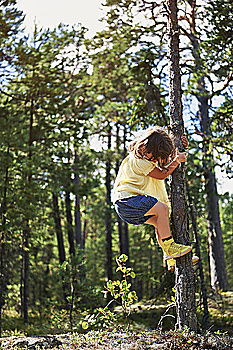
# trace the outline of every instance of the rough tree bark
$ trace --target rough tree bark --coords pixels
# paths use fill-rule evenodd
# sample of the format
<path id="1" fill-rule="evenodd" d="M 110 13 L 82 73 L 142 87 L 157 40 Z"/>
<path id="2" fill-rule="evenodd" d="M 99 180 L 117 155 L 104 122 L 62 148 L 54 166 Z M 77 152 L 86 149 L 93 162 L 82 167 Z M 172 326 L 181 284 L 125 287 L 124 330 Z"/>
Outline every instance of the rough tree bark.
<path id="1" fill-rule="evenodd" d="M 184 132 L 184 125 L 182 115 L 181 90 L 181 82 L 179 60 L 179 33 L 177 15 L 177 0 L 167 0 L 168 18 L 169 53 L 169 98 L 170 118 L 171 130 L 175 138 L 175 141 L 178 147 L 182 148 L 181 141 L 181 137 Z M 176 328 L 181 329 L 187 327 L 192 330 L 197 331 L 197 325 L 195 295 L 195 285 L 194 272 L 191 263 L 191 255 L 190 253 L 181 258 L 177 259 L 176 270 L 176 298 L 177 320 Z M 174 171 L 172 176 L 171 191 L 172 215 L 172 227 L 175 240 L 186 245 L 189 240 L 187 214 L 185 191 L 185 178 L 184 167 L 181 166 Z"/>

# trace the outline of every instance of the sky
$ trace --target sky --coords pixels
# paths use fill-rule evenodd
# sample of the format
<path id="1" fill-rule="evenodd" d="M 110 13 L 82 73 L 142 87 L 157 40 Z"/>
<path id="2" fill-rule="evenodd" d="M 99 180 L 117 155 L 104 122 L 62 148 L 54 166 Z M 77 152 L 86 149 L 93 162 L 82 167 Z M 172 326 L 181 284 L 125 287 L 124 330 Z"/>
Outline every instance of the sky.
<path id="1" fill-rule="evenodd" d="M 24 25 L 27 33 L 33 33 L 34 23 L 36 23 L 39 27 L 48 28 L 52 28 L 58 25 L 59 23 L 70 24 L 70 25 L 80 23 L 84 26 L 89 29 L 88 36 L 93 36 L 95 32 L 103 29 L 103 24 L 99 21 L 104 15 L 104 10 L 101 5 L 105 0 L 17 0 L 17 7 L 26 14 Z M 222 174 L 220 167 L 217 167 L 216 170 L 219 181 L 219 185 L 218 187 L 219 193 L 223 193 L 227 191 L 231 193 L 233 192 L 233 179 L 229 180 L 223 172 Z"/>
<path id="2" fill-rule="evenodd" d="M 26 14 L 25 23 L 25 28 L 28 33 L 31 33 L 33 30 L 35 21 L 39 27 L 52 28 L 56 26 L 60 23 L 69 24 L 75 24 L 80 23 L 84 26 L 89 29 L 88 33 L 91 37 L 96 31 L 103 29 L 103 24 L 99 20 L 103 15 L 103 8 L 101 11 L 101 4 L 105 0 L 17 0 L 17 7 L 21 10 Z"/>

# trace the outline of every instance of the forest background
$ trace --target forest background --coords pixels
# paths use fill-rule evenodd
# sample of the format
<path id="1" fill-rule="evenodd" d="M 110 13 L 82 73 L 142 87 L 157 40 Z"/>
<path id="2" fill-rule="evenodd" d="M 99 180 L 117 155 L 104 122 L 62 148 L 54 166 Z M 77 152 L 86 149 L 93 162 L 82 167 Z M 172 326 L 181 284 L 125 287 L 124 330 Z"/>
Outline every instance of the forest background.
<path id="1" fill-rule="evenodd" d="M 132 267 L 136 274 L 132 281 L 132 289 L 136 291 L 139 300 L 171 299 L 173 295 L 174 275 L 163 267 L 161 250 L 157 246 L 150 228 L 127 225 L 116 216 L 111 200 L 112 185 L 121 161 L 127 153 L 127 145 L 139 131 L 153 125 L 169 127 L 168 100 L 167 9 L 163 1 L 135 0 L 105 1 L 104 29 L 90 38 L 81 23 L 73 26 L 62 24 L 53 29 L 35 27 L 32 36 L 25 33 L 23 24 L 24 14 L 18 9 L 16 0 L 1 1 L 0 33 L 0 72 L 1 86 L 0 109 L 1 175 L 0 292 L 0 328 L 4 335 L 23 327 L 21 320 L 27 325 L 38 319 L 46 329 L 69 329 L 71 311 L 79 322 L 89 311 L 106 304 L 102 291 L 107 280 L 119 279 L 115 257 L 125 253 L 129 258 L 127 264 Z M 227 292 L 233 289 L 232 236 L 232 191 L 218 193 L 218 181 L 222 175 L 231 176 L 232 136 L 232 14 L 233 6 L 230 0 L 202 1 L 179 1 L 180 46 L 182 83 L 183 116 L 190 145 L 186 174 L 186 182 L 190 233 L 201 262 L 195 271 L 200 314 L 202 314 L 206 287 L 208 299 L 213 298 L 221 291 Z"/>

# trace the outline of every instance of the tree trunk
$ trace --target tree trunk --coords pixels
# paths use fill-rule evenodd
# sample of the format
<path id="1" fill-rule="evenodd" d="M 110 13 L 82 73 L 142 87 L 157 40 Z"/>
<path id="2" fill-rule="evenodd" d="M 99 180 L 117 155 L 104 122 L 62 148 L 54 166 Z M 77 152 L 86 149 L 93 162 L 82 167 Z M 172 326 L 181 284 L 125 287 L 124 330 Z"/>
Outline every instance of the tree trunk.
<path id="1" fill-rule="evenodd" d="M 6 292 L 6 275 L 4 270 L 5 254 L 4 232 L 3 230 L 0 234 L 0 338 L 2 335 L 2 313 L 3 307 L 5 303 L 5 295 L 4 295 Z"/>
<path id="2" fill-rule="evenodd" d="M 75 254 L 74 234 L 73 229 L 73 223 L 72 216 L 71 205 L 70 192 L 66 191 L 65 194 L 66 215 L 67 224 L 67 228 L 69 247 L 69 251 L 70 257 L 74 256 Z"/>
<path id="3" fill-rule="evenodd" d="M 209 148 L 209 138 L 211 137 L 210 124 L 208 100 L 208 95 L 203 96 L 203 92 L 205 91 L 204 77 L 199 82 L 199 91 L 200 95 L 197 95 L 201 130 L 204 135 L 203 140 L 203 163 L 205 182 L 205 191 L 207 196 L 208 228 L 209 259 L 211 285 L 213 289 L 220 289 L 226 292 L 227 288 L 227 278 L 224 254 L 224 248 L 221 225 L 220 221 L 219 204 L 216 180 L 214 169 L 214 160 L 212 152 Z"/>
<path id="4" fill-rule="evenodd" d="M 187 193 L 188 197 L 189 210 L 192 226 L 195 239 L 196 243 L 195 248 L 197 255 L 200 259 L 198 263 L 199 270 L 200 282 L 201 295 L 203 303 L 203 310 L 202 327 L 205 329 L 209 328 L 209 318 L 208 301 L 207 292 L 204 275 L 203 266 L 201 256 L 199 237 L 197 225 L 196 214 L 196 209 L 191 197 L 188 183 L 186 182 Z"/>
<path id="5" fill-rule="evenodd" d="M 57 240 L 58 247 L 59 263 L 62 264 L 66 259 L 66 258 L 63 235 L 61 223 L 59 205 L 58 200 L 58 196 L 54 193 L 52 193 L 53 212 L 53 216 L 55 225 L 55 229 Z"/>
<path id="6" fill-rule="evenodd" d="M 205 174 L 206 184 L 207 203 L 208 211 L 208 233 L 209 253 L 210 273 L 211 281 L 211 285 L 213 289 L 220 289 L 223 291 L 227 291 L 227 276 L 224 255 L 224 247 L 222 235 L 222 231 L 220 221 L 219 206 L 215 174 L 211 169 L 208 169 Z"/>
<path id="7" fill-rule="evenodd" d="M 124 222 L 117 216 L 118 227 L 119 241 L 120 254 L 124 254 L 128 256 L 128 259 L 126 263 L 127 267 L 130 265 L 130 260 L 129 245 L 129 241 L 128 224 Z M 116 128 L 116 147 L 118 155 L 120 154 L 120 134 L 119 136 L 120 130 L 120 125 L 121 124 L 117 123 Z M 115 171 L 117 175 L 118 172 L 120 164 L 120 163 L 118 159 L 116 162 Z M 126 134 L 125 130 L 126 128 L 124 126 L 124 133 L 123 137 L 124 137 L 123 143 L 125 146 L 126 142 Z M 124 146 L 123 154 L 125 155 L 125 148 Z"/>
<path id="8" fill-rule="evenodd" d="M 74 168 L 74 181 L 75 203 L 74 213 L 75 217 L 75 231 L 74 229 L 76 246 L 78 250 L 80 264 L 79 262 L 79 275 L 82 282 L 85 278 L 84 259 L 84 247 L 85 243 L 84 238 L 84 234 L 82 231 L 81 215 L 80 206 L 80 198 L 79 193 L 80 181 L 78 171 L 78 155 L 76 150 L 75 149 Z"/>
<path id="9" fill-rule="evenodd" d="M 58 250 L 59 262 L 61 266 L 65 260 L 66 262 L 66 255 L 63 235 L 61 222 L 59 205 L 58 196 L 54 193 L 52 193 L 53 213 L 54 222 L 55 226 L 56 237 L 57 237 Z M 64 275 L 64 271 L 62 270 L 61 270 L 62 290 L 63 295 L 63 299 L 66 305 L 70 304 L 69 303 L 68 301 L 69 291 L 69 286 Z"/>
<path id="10" fill-rule="evenodd" d="M 29 274 L 30 258 L 29 251 L 30 227 L 30 223 L 29 225 L 30 219 L 28 212 L 24 218 L 23 223 L 22 246 L 22 258 L 21 281 L 22 282 L 21 289 L 21 309 L 24 320 L 24 323 L 28 323 L 28 310 L 29 288 Z M 25 172 L 25 186 L 27 190 L 26 193 L 29 206 L 31 203 L 31 196 L 30 192 L 31 190 L 32 176 L 32 172 L 30 164 L 33 154 L 32 150 L 33 142 L 33 133 L 34 111 L 34 99 L 32 99 L 30 105 L 30 116 L 29 125 L 28 146 L 29 150 L 28 153 L 28 157 L 29 165 Z M 34 70 L 33 73 L 34 76 Z"/>
<path id="11" fill-rule="evenodd" d="M 29 244 L 30 228 L 28 222 L 26 222 L 23 231 L 22 253 L 22 299 L 21 304 L 22 310 L 22 314 L 24 321 L 24 323 L 28 323 L 28 308 L 29 288 Z"/>
<path id="12" fill-rule="evenodd" d="M 86 218 L 83 223 L 83 228 L 82 232 L 83 230 L 82 241 L 83 249 L 85 250 L 86 239 L 88 232 L 88 222 Z"/>
<path id="13" fill-rule="evenodd" d="M 76 243 L 79 248 L 83 249 L 83 241 L 81 223 L 80 203 L 80 199 L 78 191 L 80 182 L 79 177 L 77 166 L 78 155 L 77 154 L 76 149 L 75 151 L 75 158 L 74 162 L 75 168 L 74 175 L 74 179 L 75 199 L 75 239 Z"/>
<path id="14" fill-rule="evenodd" d="M 224 248 L 219 211 L 219 204 L 216 179 L 214 169 L 214 159 L 212 151 L 209 148 L 209 143 L 211 135 L 209 109 L 209 98 L 205 83 L 205 77 L 201 76 L 198 81 L 197 86 L 197 92 L 196 97 L 198 101 L 198 113 L 201 129 L 203 136 L 203 164 L 205 179 L 205 189 L 207 197 L 208 228 L 209 257 L 211 285 L 213 289 L 220 289 L 226 292 L 227 288 L 227 276 L 224 255 Z M 193 0 L 191 4 L 192 13 L 190 25 L 191 31 L 191 36 L 190 36 L 193 49 L 193 54 L 195 61 L 196 71 L 201 72 L 203 71 L 202 60 L 201 60 L 199 47 L 200 47 L 196 30 L 196 1 Z"/>
<path id="15" fill-rule="evenodd" d="M 4 185 L 3 197 L 0 210 L 2 229 L 1 227 L 0 238 L 0 338 L 2 335 L 2 313 L 3 307 L 5 303 L 5 296 L 7 292 L 7 286 L 8 274 L 6 270 L 6 264 L 5 262 L 7 255 L 5 240 L 7 240 L 6 234 L 5 229 L 6 231 L 6 224 L 7 202 L 7 198 L 8 180 L 9 170 L 7 165 L 6 167 Z M 7 154 L 9 155 L 9 148 L 8 146 Z"/>
<path id="16" fill-rule="evenodd" d="M 182 147 L 181 142 L 181 137 L 184 131 L 184 127 L 182 115 L 181 90 L 181 82 L 179 62 L 179 33 L 177 15 L 177 0 L 167 0 L 168 14 L 169 56 L 170 63 L 169 68 L 169 97 L 170 117 L 171 129 L 174 136 L 177 146 Z M 197 324 L 195 298 L 195 285 L 194 272 L 191 263 L 191 253 L 177 259 L 176 270 L 176 297 L 177 319 L 176 328 L 181 329 L 187 327 L 192 330 L 197 330 Z M 176 169 L 172 175 L 171 192 L 172 214 L 172 227 L 175 240 L 181 243 L 186 244 L 189 240 L 186 203 L 185 190 L 185 175 L 183 166 Z"/>
<path id="17" fill-rule="evenodd" d="M 112 224 L 111 203 L 111 163 L 110 156 L 109 154 L 107 155 L 106 168 L 105 184 L 106 188 L 106 203 L 105 216 L 106 238 L 106 271 L 108 280 L 112 280 L 113 276 L 112 255 Z M 108 131 L 108 146 L 107 150 L 110 151 L 111 149 L 111 127 L 109 124 Z"/>

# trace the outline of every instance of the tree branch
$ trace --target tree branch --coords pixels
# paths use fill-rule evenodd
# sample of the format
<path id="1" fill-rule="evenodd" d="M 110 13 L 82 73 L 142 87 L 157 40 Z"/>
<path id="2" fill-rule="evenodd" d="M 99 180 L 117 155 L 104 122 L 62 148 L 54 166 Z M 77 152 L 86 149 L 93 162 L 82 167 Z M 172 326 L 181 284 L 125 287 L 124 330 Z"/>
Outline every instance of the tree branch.
<path id="1" fill-rule="evenodd" d="M 219 94 L 224 90 L 225 90 L 226 86 L 227 88 L 228 86 L 233 79 L 233 72 L 230 72 L 229 76 L 226 78 L 224 83 L 223 84 L 222 88 L 221 88 L 217 90 L 212 92 L 213 93 L 209 95 L 209 97 L 210 99 L 215 96 Z"/>

